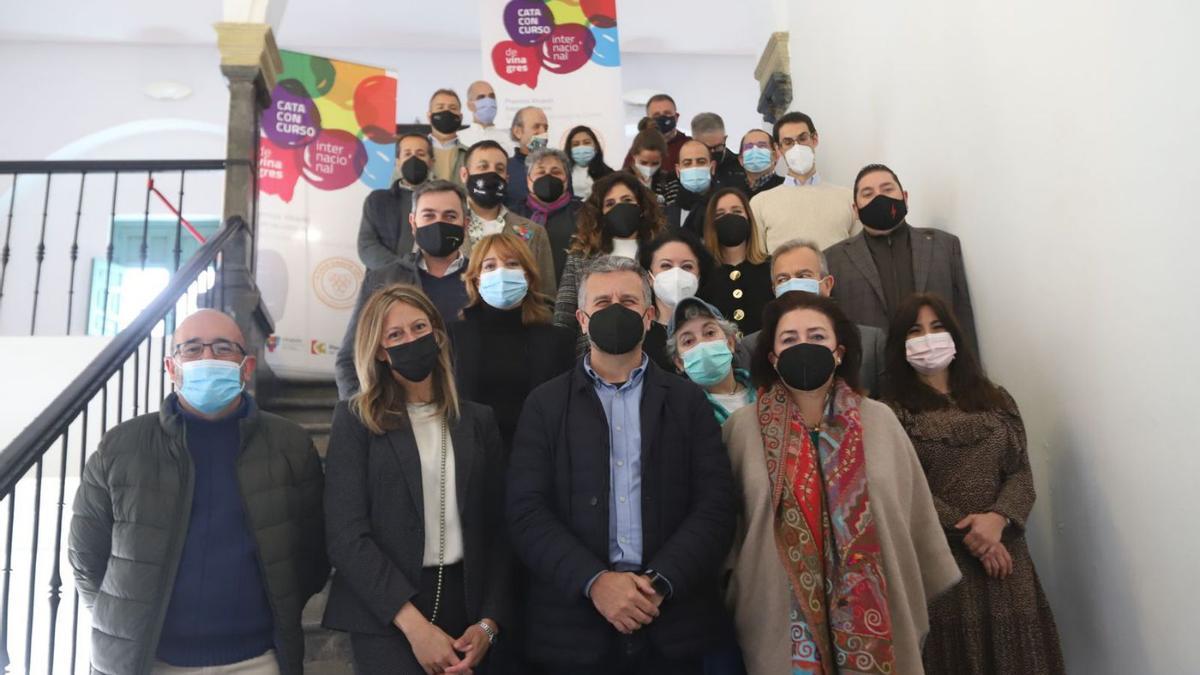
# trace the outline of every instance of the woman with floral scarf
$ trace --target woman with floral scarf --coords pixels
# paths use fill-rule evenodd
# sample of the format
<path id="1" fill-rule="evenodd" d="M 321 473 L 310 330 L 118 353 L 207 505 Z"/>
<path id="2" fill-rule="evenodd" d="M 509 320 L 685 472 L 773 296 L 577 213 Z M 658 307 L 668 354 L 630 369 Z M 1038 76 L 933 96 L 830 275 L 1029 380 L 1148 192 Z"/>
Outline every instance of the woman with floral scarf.
<path id="1" fill-rule="evenodd" d="M 731 607 L 749 675 L 923 674 L 920 646 L 928 627 L 926 602 L 955 584 L 961 576 L 943 536 L 926 481 L 912 446 L 889 407 L 862 396 L 857 387 L 861 350 L 857 330 L 832 300 L 811 294 L 790 292 L 766 305 L 763 332 L 752 361 L 752 377 L 758 389 L 757 402 L 734 413 L 722 430 L 742 499 L 742 514 L 731 558 L 733 567 L 727 599 Z"/>

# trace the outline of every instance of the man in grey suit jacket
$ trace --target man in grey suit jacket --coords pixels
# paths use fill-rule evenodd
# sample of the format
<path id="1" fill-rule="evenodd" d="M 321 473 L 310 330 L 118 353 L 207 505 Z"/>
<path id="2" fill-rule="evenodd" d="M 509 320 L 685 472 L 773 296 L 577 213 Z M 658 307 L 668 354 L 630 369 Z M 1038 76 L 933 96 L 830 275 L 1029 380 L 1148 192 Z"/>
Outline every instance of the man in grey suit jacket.
<path id="1" fill-rule="evenodd" d="M 802 239 L 793 239 L 782 244 L 777 248 L 772 258 L 771 279 L 777 295 L 787 292 L 810 292 L 828 297 L 834 285 L 834 277 L 830 276 L 825 257 L 815 242 Z M 861 383 L 871 396 L 879 396 L 885 363 L 884 349 L 887 335 L 881 330 L 871 326 L 858 325 L 862 346 Z M 749 369 L 753 352 L 757 345 L 760 333 L 756 332 L 744 337 L 738 345 L 735 356 L 739 368 Z"/>
<path id="2" fill-rule="evenodd" d="M 937 294 L 950 304 L 973 350 L 979 354 L 973 314 L 959 239 L 953 235 L 937 229 L 911 227 L 906 220 L 908 196 L 893 171 L 882 164 L 872 164 L 860 170 L 854 185 L 855 213 L 864 226 L 864 231 L 825 250 L 830 271 L 837 282 L 831 294 L 853 321 L 887 330 L 892 315 L 903 301 L 914 292 Z"/>

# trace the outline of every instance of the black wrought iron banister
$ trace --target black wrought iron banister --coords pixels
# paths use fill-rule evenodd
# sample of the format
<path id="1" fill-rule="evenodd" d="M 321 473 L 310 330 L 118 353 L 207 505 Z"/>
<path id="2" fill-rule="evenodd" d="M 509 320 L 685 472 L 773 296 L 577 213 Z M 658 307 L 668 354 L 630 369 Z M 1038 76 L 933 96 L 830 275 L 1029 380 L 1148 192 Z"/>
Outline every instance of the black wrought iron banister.
<path id="1" fill-rule="evenodd" d="M 249 230 L 243 218 L 233 217 L 212 237 L 174 274 L 166 287 L 137 317 L 128 327 L 120 332 L 39 416 L 24 429 L 0 454 L 0 495 L 10 494 L 18 481 L 59 438 L 84 407 L 150 336 L 154 328 L 169 314 L 175 310 L 177 300 L 184 295 L 198 276 L 214 263 L 223 248 L 236 234 Z"/>

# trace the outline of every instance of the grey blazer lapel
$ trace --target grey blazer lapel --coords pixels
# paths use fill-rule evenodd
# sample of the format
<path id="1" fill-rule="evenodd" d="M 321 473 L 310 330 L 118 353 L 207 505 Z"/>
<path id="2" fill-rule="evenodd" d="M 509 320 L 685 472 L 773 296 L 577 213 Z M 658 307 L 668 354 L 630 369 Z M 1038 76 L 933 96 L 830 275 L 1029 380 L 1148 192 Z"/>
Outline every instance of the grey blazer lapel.
<path id="1" fill-rule="evenodd" d="M 468 415 L 462 415 L 450 428 L 450 439 L 453 446 L 452 450 L 455 462 L 455 483 L 457 498 L 457 505 L 461 523 L 465 523 L 467 514 L 466 501 L 468 493 L 470 473 L 475 455 L 483 449 L 475 447 L 475 440 L 472 433 L 473 421 Z"/>
<path id="2" fill-rule="evenodd" d="M 927 292 L 928 279 L 933 260 L 934 236 L 932 232 L 918 230 L 913 228 L 910 234 L 910 240 L 913 257 L 913 266 L 915 290 L 920 293 Z"/>
<path id="3" fill-rule="evenodd" d="M 422 476 L 419 451 L 411 427 L 407 426 L 402 429 L 390 431 L 386 436 L 401 468 L 414 508 L 419 520 L 424 521 Z"/>
<path id="4" fill-rule="evenodd" d="M 860 272 L 867 280 L 883 308 L 887 306 L 878 269 L 873 260 L 865 240 L 866 233 L 861 233 L 847 243 L 848 256 L 853 264 L 858 268 Z"/>

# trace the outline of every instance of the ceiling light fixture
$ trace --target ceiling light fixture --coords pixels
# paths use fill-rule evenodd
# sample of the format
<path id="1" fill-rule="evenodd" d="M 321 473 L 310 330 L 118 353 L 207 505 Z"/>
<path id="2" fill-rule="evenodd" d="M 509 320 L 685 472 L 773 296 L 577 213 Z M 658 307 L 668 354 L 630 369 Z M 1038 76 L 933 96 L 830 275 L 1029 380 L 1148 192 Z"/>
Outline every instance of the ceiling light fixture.
<path id="1" fill-rule="evenodd" d="M 144 93 L 149 97 L 156 100 L 170 101 L 183 99 L 189 96 L 192 92 L 191 88 L 182 83 L 173 81 L 158 81 L 146 85 L 143 89 Z"/>

